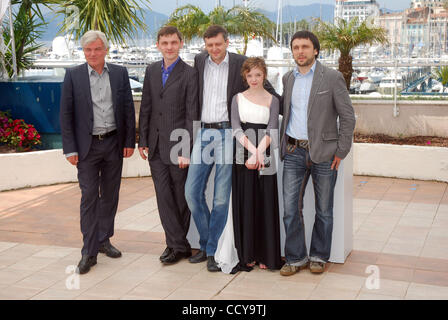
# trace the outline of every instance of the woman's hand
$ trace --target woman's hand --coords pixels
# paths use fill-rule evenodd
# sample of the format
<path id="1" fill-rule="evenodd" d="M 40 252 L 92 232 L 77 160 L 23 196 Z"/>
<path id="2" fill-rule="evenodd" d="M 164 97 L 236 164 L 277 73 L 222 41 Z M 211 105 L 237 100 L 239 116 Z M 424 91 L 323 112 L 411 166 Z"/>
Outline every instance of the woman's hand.
<path id="1" fill-rule="evenodd" d="M 254 170 L 258 168 L 257 155 L 255 154 L 253 154 L 246 162 L 245 164 L 248 169 L 250 170 Z"/>

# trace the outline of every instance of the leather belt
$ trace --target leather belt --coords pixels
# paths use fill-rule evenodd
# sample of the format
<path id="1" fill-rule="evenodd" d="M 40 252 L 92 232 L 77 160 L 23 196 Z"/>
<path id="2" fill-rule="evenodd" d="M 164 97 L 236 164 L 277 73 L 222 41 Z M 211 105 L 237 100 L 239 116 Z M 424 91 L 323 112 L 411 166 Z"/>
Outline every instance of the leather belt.
<path id="1" fill-rule="evenodd" d="M 294 138 L 288 136 L 288 143 L 294 145 L 294 146 L 302 148 L 308 150 L 309 148 L 309 141 L 307 140 L 294 139 Z"/>
<path id="2" fill-rule="evenodd" d="M 102 134 L 98 135 L 92 135 L 92 137 L 97 138 L 99 140 L 104 140 L 104 139 L 112 136 L 116 134 L 117 132 L 116 128 L 115 130 Z"/>
<path id="3" fill-rule="evenodd" d="M 201 126 L 203 128 L 223 129 L 231 128 L 231 125 L 229 121 L 222 121 L 224 122 L 208 123 L 202 123 Z"/>

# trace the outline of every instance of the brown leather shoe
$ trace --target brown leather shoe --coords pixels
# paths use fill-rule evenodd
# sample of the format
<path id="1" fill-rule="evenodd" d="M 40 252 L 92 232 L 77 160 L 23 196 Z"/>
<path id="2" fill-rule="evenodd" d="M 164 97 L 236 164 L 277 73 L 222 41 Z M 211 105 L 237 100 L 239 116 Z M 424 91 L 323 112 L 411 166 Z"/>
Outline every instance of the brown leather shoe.
<path id="1" fill-rule="evenodd" d="M 325 268 L 325 263 L 320 262 L 316 262 L 312 261 L 311 263 L 310 261 L 310 269 L 311 273 L 318 274 L 320 274 L 324 272 Z"/>
<path id="2" fill-rule="evenodd" d="M 280 274 L 283 276 L 290 276 L 294 274 L 299 272 L 299 271 L 304 269 L 307 268 L 308 264 L 307 262 L 306 264 L 305 264 L 301 266 L 295 266 L 287 264 L 284 264 L 280 271 Z"/>

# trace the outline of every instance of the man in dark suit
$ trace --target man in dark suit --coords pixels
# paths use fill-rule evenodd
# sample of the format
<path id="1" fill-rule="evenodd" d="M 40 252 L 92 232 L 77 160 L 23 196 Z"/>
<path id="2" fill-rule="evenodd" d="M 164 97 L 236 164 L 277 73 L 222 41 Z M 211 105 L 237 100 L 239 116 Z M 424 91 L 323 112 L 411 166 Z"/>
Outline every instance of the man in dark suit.
<path id="1" fill-rule="evenodd" d="M 80 221 L 83 238 L 82 258 L 78 265 L 78 272 L 82 274 L 87 273 L 97 261 L 97 253 L 101 252 L 112 258 L 117 258 L 121 256 L 121 252 L 112 245 L 109 239 L 114 235 L 114 220 L 118 204 L 123 159 L 132 156 L 135 146 L 135 116 L 133 100 L 128 75 L 126 68 L 104 62 L 108 49 L 108 43 L 104 33 L 97 31 L 89 31 L 81 38 L 81 42 L 87 63 L 67 70 L 65 76 L 61 97 L 60 112 L 60 117 L 63 151 L 68 161 L 73 165 L 77 166 L 79 184 L 82 192 L 80 210 Z"/>
<path id="2" fill-rule="evenodd" d="M 185 192 L 188 205 L 192 213 L 200 238 L 200 251 L 188 260 L 192 263 L 197 263 L 207 260 L 207 267 L 209 271 L 221 271 L 214 258 L 219 238 L 226 224 L 230 198 L 233 155 L 233 140 L 230 119 L 232 99 L 234 95 L 247 89 L 241 74 L 241 67 L 247 57 L 227 51 L 229 43 L 227 30 L 222 27 L 215 25 L 209 27 L 203 35 L 206 52 L 199 54 L 195 57 L 195 67 L 199 75 L 199 101 L 201 121 L 201 129 L 194 143 L 191 162 L 188 174 Z M 213 207 L 210 213 L 206 203 L 205 190 L 209 176 L 214 165 L 216 165 L 214 188 Z M 276 94 L 271 85 L 267 83 L 266 87 L 271 93 Z"/>
<path id="3" fill-rule="evenodd" d="M 182 34 L 174 26 L 166 26 L 159 31 L 157 37 L 157 47 L 163 56 L 163 60 L 154 63 L 147 67 L 145 76 L 139 120 L 139 151 L 141 156 L 145 161 L 148 157 L 155 188 L 159 213 L 162 225 L 164 229 L 167 247 L 160 257 L 160 261 L 165 264 L 173 264 L 184 258 L 191 256 L 191 248 L 186 236 L 188 232 L 190 221 L 190 213 L 185 198 L 185 183 L 187 176 L 191 148 L 193 139 L 193 120 L 199 120 L 197 78 L 197 71 L 192 67 L 186 64 L 179 56 L 179 50 L 183 47 Z M 178 134 L 182 148 L 177 152 L 173 148 L 179 143 L 171 136 Z"/>
<path id="4" fill-rule="evenodd" d="M 322 65 L 317 59 L 320 48 L 319 39 L 310 31 L 299 31 L 292 37 L 291 48 L 294 60 L 299 67 L 283 75 L 283 120 L 280 133 L 281 141 L 281 157 L 284 161 L 283 184 L 285 239 L 285 253 L 286 263 L 279 273 L 284 276 L 291 276 L 309 264 L 311 273 L 322 273 L 330 256 L 333 225 L 333 198 L 338 166 L 350 151 L 355 123 L 355 115 L 342 73 Z M 316 213 L 309 254 L 306 247 L 303 214 L 302 215 L 304 194 L 310 176 L 312 177 L 315 195 Z"/>

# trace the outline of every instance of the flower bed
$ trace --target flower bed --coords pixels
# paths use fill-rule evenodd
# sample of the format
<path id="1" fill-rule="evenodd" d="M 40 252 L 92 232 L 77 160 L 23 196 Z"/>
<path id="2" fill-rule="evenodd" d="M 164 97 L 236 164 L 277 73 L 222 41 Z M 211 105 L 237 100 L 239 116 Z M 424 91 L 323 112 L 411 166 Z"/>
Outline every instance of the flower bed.
<path id="1" fill-rule="evenodd" d="M 7 151 L 12 149 L 18 152 L 28 151 L 37 146 L 41 144 L 40 135 L 37 131 L 32 124 L 28 124 L 22 119 L 12 119 L 10 113 L 6 111 L 0 111 L 0 145 L 4 147 L 2 149 Z"/>

